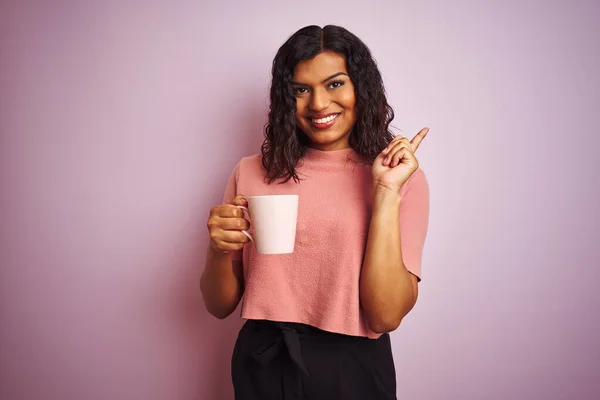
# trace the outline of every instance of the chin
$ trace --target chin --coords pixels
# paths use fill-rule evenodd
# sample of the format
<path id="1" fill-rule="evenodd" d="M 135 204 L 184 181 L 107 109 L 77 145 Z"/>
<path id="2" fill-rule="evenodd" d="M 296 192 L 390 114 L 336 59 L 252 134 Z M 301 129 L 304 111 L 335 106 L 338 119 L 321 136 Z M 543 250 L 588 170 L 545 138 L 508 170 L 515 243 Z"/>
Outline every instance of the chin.
<path id="1" fill-rule="evenodd" d="M 346 135 L 338 135 L 316 134 L 307 135 L 307 136 L 311 145 L 322 147 L 327 147 L 332 146 L 339 147 L 340 143 L 345 142 L 345 145 L 342 147 L 348 147 L 348 140 Z"/>

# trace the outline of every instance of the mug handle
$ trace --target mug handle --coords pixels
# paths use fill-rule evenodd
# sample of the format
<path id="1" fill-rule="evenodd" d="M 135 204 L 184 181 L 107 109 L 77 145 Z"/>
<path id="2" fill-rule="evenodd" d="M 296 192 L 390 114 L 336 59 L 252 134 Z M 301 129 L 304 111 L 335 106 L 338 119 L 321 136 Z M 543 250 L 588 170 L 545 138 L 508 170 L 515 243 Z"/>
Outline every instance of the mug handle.
<path id="1" fill-rule="evenodd" d="M 250 241 L 253 242 L 254 242 L 253 236 L 247 231 L 246 230 L 242 230 L 242 233 L 247 236 Z M 250 218 L 250 213 L 248 209 L 244 206 L 236 206 L 236 207 L 241 209 L 247 213 L 249 218 Z"/>

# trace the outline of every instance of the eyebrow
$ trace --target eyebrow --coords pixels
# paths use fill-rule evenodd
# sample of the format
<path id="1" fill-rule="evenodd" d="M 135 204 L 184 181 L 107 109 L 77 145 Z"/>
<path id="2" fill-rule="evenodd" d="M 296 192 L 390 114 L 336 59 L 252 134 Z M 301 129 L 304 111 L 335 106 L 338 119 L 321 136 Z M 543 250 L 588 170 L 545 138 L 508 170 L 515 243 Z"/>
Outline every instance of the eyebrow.
<path id="1" fill-rule="evenodd" d="M 346 73 L 342 72 L 338 72 L 328 77 L 321 82 L 322 83 L 324 83 L 332 79 L 341 75 L 349 76 Z M 303 86 L 310 86 L 308 84 L 292 81 L 291 82 L 292 85 Z"/>

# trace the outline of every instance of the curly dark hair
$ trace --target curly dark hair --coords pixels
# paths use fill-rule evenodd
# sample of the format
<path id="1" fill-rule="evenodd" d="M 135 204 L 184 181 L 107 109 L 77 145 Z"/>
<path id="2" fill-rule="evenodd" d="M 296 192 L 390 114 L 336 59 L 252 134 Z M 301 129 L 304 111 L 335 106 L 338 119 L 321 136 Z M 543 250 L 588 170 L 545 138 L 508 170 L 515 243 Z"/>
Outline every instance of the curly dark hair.
<path id="1" fill-rule="evenodd" d="M 296 65 L 301 61 L 311 59 L 325 51 L 332 51 L 345 57 L 348 73 L 355 87 L 357 120 L 349 137 L 349 142 L 354 151 L 368 163 L 372 163 L 377 156 L 394 137 L 388 128 L 394 117 L 394 112 L 387 100 L 381 75 L 368 47 L 356 36 L 343 27 L 328 25 L 322 28 L 313 25 L 304 27 L 295 33 L 280 47 L 273 61 L 268 122 L 265 127 L 265 139 L 262 145 L 262 163 L 267 172 L 266 177 L 269 183 L 279 179 L 286 182 L 292 179 L 299 183 L 296 167 L 304 155 L 304 150 L 308 143 L 308 138 L 297 125 L 295 116 L 296 108 L 296 100 L 291 83 Z"/>

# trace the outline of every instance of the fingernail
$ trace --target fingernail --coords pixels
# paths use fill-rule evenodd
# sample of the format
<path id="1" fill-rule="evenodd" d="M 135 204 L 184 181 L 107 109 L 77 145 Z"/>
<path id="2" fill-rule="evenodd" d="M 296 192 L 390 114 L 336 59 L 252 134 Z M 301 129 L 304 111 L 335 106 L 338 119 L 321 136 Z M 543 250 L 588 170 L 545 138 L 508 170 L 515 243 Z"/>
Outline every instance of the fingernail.
<path id="1" fill-rule="evenodd" d="M 382 152 L 384 155 L 388 153 L 389 149 L 389 148 L 386 147 Z"/>
<path id="2" fill-rule="evenodd" d="M 387 164 L 389 160 L 389 159 L 390 158 L 386 157 L 383 162 L 385 164 Z"/>

